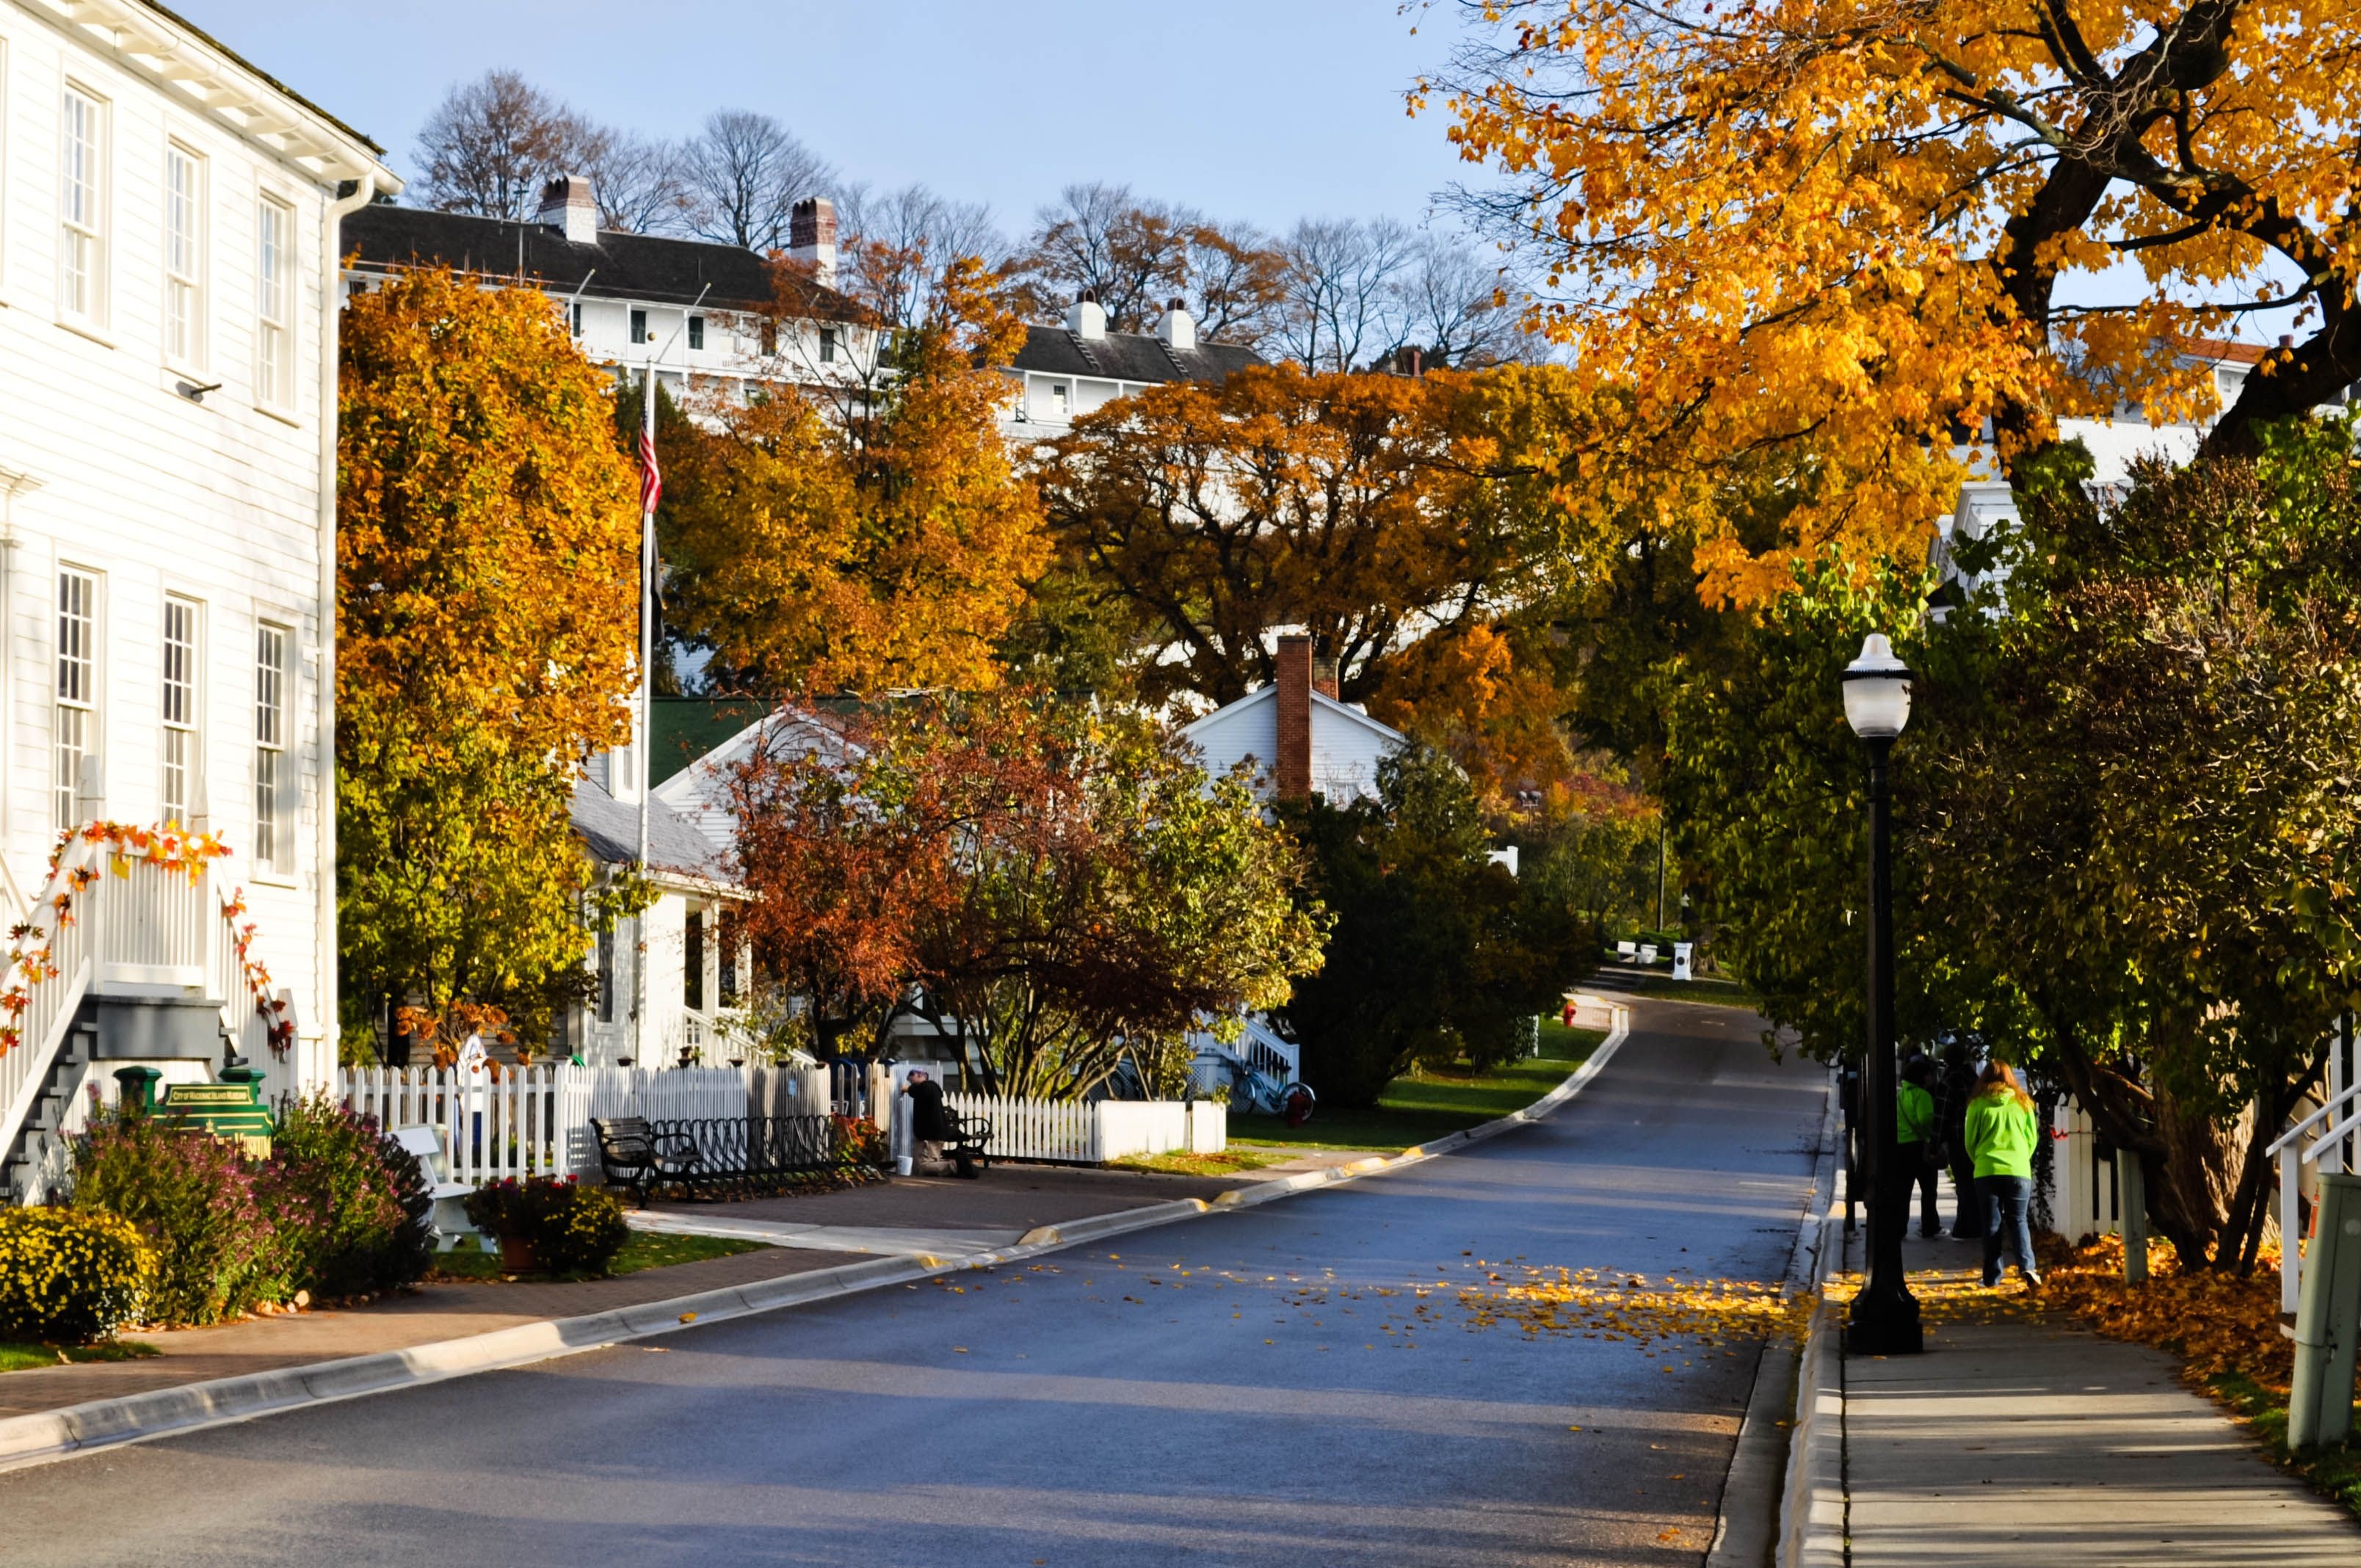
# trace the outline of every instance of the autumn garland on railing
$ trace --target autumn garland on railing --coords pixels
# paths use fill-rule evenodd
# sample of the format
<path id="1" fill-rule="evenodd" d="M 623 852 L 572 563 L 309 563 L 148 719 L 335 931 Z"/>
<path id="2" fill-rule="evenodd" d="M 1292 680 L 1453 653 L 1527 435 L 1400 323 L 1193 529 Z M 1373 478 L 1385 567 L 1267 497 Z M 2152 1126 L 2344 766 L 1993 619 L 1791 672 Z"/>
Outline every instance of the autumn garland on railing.
<path id="1" fill-rule="evenodd" d="M 50 858 L 49 874 L 33 911 L 47 907 L 55 915 L 54 930 L 75 924 L 74 899 L 99 879 L 96 864 L 66 864 L 76 846 L 106 847 L 110 869 L 127 881 L 134 859 L 164 872 L 185 872 L 192 886 L 202 882 L 208 863 L 235 852 L 218 835 L 100 820 L 62 831 Z M 61 973 L 53 958 L 53 933 L 29 917 L 8 929 L 9 953 L 16 978 L 0 998 L 0 1057 L 22 1044 L 22 1016 L 31 1002 L 30 988 Z M 283 1056 L 292 1044 L 293 1027 L 284 1002 L 270 996 L 269 970 L 249 953 L 258 927 L 236 922 L 247 912 L 242 887 L 222 899 L 220 913 L 231 928 L 243 979 L 268 1027 L 268 1043 L 274 1055 Z"/>

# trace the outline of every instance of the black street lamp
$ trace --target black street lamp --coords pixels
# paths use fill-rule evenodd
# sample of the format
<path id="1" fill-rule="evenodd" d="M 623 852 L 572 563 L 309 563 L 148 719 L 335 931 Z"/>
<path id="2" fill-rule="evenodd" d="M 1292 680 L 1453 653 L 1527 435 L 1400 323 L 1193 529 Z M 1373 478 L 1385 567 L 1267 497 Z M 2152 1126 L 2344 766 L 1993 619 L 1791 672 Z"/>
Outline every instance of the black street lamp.
<path id="1" fill-rule="evenodd" d="M 1846 1335 L 1849 1353 L 1876 1355 L 1920 1353 L 1924 1348 L 1919 1308 L 1906 1283 L 1902 1246 L 1908 1216 L 1911 1174 L 1902 1164 L 1898 1141 L 1890 850 L 1889 752 L 1909 719 L 1912 674 L 1893 652 L 1886 636 L 1872 633 L 1842 677 L 1846 718 L 1867 747 L 1870 851 L 1866 1058 L 1861 1080 L 1866 1135 L 1861 1141 L 1868 1189 L 1869 1277 L 1852 1305 Z"/>

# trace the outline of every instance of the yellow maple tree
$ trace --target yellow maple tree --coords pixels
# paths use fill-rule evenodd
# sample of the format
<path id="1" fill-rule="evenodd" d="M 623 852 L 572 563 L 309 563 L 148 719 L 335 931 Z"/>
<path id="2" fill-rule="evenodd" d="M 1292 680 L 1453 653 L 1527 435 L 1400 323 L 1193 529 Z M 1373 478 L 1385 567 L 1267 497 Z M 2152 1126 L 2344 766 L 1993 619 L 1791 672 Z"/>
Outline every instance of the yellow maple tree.
<path id="1" fill-rule="evenodd" d="M 353 296 L 340 336 L 337 781 L 340 954 L 358 1025 L 404 1007 L 405 1032 L 442 1045 L 498 1014 L 529 1052 L 549 1022 L 555 983 L 582 971 L 585 905 L 600 920 L 633 905 L 633 887 L 598 883 L 569 826 L 570 795 L 589 754 L 628 739 L 636 641 L 637 483 L 614 433 L 611 381 L 584 357 L 544 296 L 530 290 L 489 291 L 447 271 L 430 269 Z"/>
<path id="2" fill-rule="evenodd" d="M 1989 429 L 2005 463 L 2050 439 L 2059 417 L 2142 406 L 2155 418 L 2213 411 L 2207 368 L 2182 353 L 2245 312 L 2295 304 L 2311 335 L 2266 357 L 2209 439 L 2219 448 L 2248 443 L 2256 422 L 2329 400 L 2361 374 L 2353 143 L 2361 83 L 2347 63 L 2361 37 L 2361 5 L 2259 0 L 2076 6 L 2060 0 L 1483 0 L 1454 66 L 1411 93 L 1414 112 L 1439 105 L 1460 154 L 1505 176 L 1490 214 L 1545 274 L 1527 324 L 1566 348 L 1590 377 L 1631 389 L 1633 428 L 1584 463 L 1612 502 L 1644 501 L 1667 472 L 1782 464 L 1793 505 L 1776 539 L 1750 541 L 1705 512 L 1697 559 L 1708 598 L 1759 602 L 1788 587 L 1791 564 L 1828 545 L 1902 554 L 1918 551 L 1962 479 L 1957 434 Z"/>
<path id="3" fill-rule="evenodd" d="M 1049 554 L 1038 499 L 998 433 L 1008 385 L 1001 370 L 1021 345 L 1023 329 L 995 276 L 972 257 L 931 266 L 921 254 L 857 247 L 841 280 L 852 294 L 854 323 L 829 330 L 827 360 L 810 355 L 807 278 L 781 263 L 778 304 L 766 335 L 774 345 L 773 381 L 747 402 L 699 404 L 664 430 L 666 486 L 661 520 L 674 625 L 711 648 L 719 679 L 768 694 L 946 686 L 983 690 L 1001 678 L 995 649 Z"/>

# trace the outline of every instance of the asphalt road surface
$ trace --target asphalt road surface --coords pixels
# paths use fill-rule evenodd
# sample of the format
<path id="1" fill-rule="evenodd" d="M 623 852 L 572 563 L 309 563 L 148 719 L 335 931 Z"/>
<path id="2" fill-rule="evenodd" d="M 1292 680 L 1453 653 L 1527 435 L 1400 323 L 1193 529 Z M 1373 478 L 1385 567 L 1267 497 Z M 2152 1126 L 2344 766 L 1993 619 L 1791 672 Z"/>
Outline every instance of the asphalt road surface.
<path id="1" fill-rule="evenodd" d="M 1751 1014 L 1729 1008 L 1640 1002 L 1634 1035 L 1587 1091 L 1546 1123 L 1389 1176 L 984 1272 L 0 1474 L 0 1562 L 26 1567 L 85 1563 L 495 1564 L 1361 1564 L 1696 1563 L 1707 1549 L 1755 1354 L 1532 1332 L 1458 1293 L 1555 1266 L 1766 1279 L 1784 1267 L 1808 1191 L 1826 1079 L 1817 1069 L 1770 1062 Z"/>

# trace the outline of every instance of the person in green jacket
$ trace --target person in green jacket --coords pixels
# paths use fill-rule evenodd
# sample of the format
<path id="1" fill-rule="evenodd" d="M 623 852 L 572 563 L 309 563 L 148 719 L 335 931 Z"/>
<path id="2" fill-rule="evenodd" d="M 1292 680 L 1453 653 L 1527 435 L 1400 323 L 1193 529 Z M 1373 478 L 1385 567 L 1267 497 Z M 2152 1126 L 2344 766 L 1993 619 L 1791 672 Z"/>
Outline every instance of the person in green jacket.
<path id="1" fill-rule="evenodd" d="M 2032 1186 L 2032 1157 L 2039 1133 L 2032 1102 L 2009 1065 L 1995 1060 L 1985 1068 L 1966 1114 L 1966 1140 L 1984 1214 L 1982 1284 L 1989 1288 L 2001 1282 L 2004 1247 L 2015 1253 L 2022 1276 L 2029 1286 L 2042 1283 L 2032 1246 L 2028 1217 Z"/>
<path id="2" fill-rule="evenodd" d="M 1942 1234 L 1938 1206 L 1938 1138 L 1934 1102 L 1928 1085 L 1934 1075 L 1934 1065 L 1924 1054 L 1915 1054 L 1902 1067 L 1897 1090 L 1897 1135 L 1903 1169 L 1916 1185 L 1919 1192 L 1921 1215 L 1920 1235 L 1929 1238 Z"/>

